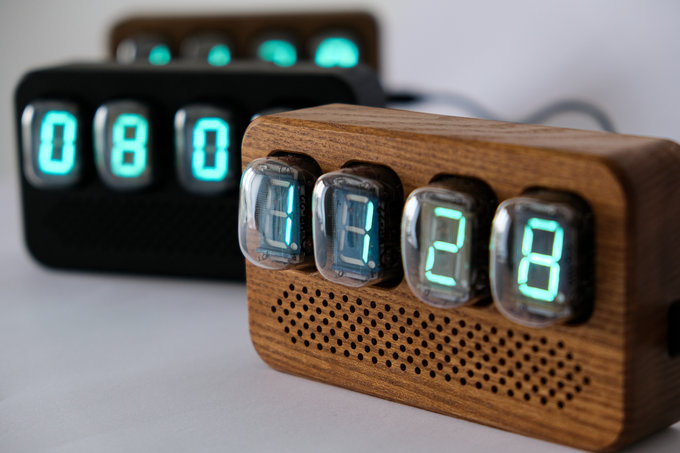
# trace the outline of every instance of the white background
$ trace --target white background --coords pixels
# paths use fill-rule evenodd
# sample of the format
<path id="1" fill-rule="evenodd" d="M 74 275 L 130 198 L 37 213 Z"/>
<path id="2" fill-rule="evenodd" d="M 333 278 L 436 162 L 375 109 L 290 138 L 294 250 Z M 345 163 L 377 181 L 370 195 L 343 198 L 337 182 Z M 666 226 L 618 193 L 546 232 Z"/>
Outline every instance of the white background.
<path id="1" fill-rule="evenodd" d="M 439 1 L 375 0 L 370 2 L 302 0 L 292 1 L 234 0 L 230 1 L 70 0 L 66 1 L 0 0 L 0 174 L 15 174 L 14 123 L 12 108 L 12 93 L 21 75 L 31 68 L 75 60 L 103 58 L 106 54 L 106 36 L 111 24 L 122 17 L 139 12 L 279 11 L 360 7 L 374 12 L 382 27 L 382 58 L 385 87 L 462 93 L 472 97 L 506 119 L 520 118 L 548 103 L 561 98 L 577 98 L 594 102 L 610 114 L 618 130 L 626 133 L 657 136 L 680 140 L 680 2 L 672 0 L 643 1 L 637 0 L 572 0 L 568 1 L 524 0 Z M 557 119 L 558 124 L 582 127 L 594 126 L 587 118 Z M 463 113 L 441 108 L 451 113 Z"/>
<path id="2" fill-rule="evenodd" d="M 4 209 L 0 229 L 0 452 L 47 451 L 244 451 L 358 451 L 371 450 L 528 451 L 565 450 L 557 446 L 273 372 L 257 358 L 248 340 L 244 289 L 241 285 L 48 271 L 31 261 L 20 241 L 12 92 L 21 75 L 31 68 L 74 60 L 103 58 L 109 25 L 121 17 L 137 12 L 282 11 L 294 8 L 335 9 L 339 3 L 314 1 L 246 1 L 198 2 L 132 0 L 106 1 L 0 1 L 0 208 Z M 507 119 L 520 118 L 554 100 L 573 97 L 594 102 L 610 114 L 618 131 L 680 140 L 680 3 L 675 1 L 432 1 L 379 0 L 364 3 L 342 2 L 341 7 L 364 6 L 375 13 L 382 27 L 382 66 L 386 87 L 464 93 Z M 633 448 L 680 451 L 680 429 L 676 426 Z M 573 116 L 554 119 L 554 124 L 594 127 L 589 119 Z M 444 105 L 429 105 L 428 109 L 464 114 Z"/>

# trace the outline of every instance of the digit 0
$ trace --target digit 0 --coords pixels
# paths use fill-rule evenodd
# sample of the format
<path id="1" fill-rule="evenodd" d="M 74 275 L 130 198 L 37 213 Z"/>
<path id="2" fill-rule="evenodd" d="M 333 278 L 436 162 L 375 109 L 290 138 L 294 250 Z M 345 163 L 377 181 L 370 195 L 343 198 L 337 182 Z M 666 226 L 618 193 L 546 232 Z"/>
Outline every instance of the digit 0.
<path id="1" fill-rule="evenodd" d="M 111 171 L 114 175 L 124 178 L 133 178 L 138 177 L 146 170 L 147 158 L 148 124 L 147 121 L 142 115 L 133 113 L 125 113 L 118 116 L 112 127 Z"/>
<path id="2" fill-rule="evenodd" d="M 192 171 L 195 178 L 206 181 L 221 181 L 226 177 L 228 170 L 228 166 L 229 156 L 228 152 L 229 140 L 229 126 L 223 119 L 214 117 L 202 118 L 197 121 L 194 127 L 192 141 L 193 145 L 192 160 Z M 207 159 L 209 151 L 214 153 L 214 165 L 208 165 Z M 208 143 L 208 135 L 214 135 L 214 143 Z M 214 147 L 214 151 L 210 150 Z"/>
<path id="3" fill-rule="evenodd" d="M 76 151 L 77 119 L 72 113 L 65 111 L 49 111 L 44 117 L 40 129 L 40 144 L 38 154 L 38 162 L 40 170 L 44 173 L 58 175 L 65 175 L 71 172 L 75 165 Z M 55 131 L 61 130 L 60 135 Z"/>
<path id="4" fill-rule="evenodd" d="M 521 251 L 523 258 L 519 261 L 517 282 L 521 293 L 531 298 L 548 302 L 552 302 L 557 295 L 559 286 L 560 274 L 560 267 L 559 262 L 562 255 L 564 231 L 557 221 L 549 220 L 531 217 L 524 229 Z M 539 230 L 554 233 L 551 251 L 551 255 L 532 252 L 535 230 Z M 531 265 L 541 266 L 549 268 L 549 274 L 546 288 L 531 286 L 528 282 L 528 278 Z"/>

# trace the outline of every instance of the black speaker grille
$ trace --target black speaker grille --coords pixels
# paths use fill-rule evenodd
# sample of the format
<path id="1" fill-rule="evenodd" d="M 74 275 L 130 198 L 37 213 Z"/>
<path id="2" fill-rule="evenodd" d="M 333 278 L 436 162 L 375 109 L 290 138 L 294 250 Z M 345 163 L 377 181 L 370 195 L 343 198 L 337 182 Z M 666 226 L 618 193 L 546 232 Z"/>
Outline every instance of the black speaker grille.
<path id="1" fill-rule="evenodd" d="M 25 211 L 27 242 L 38 259 L 48 265 L 96 270 L 139 272 L 218 278 L 243 279 L 245 270 L 237 239 L 237 200 L 235 196 L 208 198 L 190 197 L 179 194 L 171 196 L 163 192 L 124 194 L 105 194 L 95 191 L 91 193 L 66 193 L 50 194 L 49 202 L 35 203 Z"/>
<path id="2" fill-rule="evenodd" d="M 197 256 L 227 256 L 235 249 L 231 245 L 237 208 L 235 200 L 203 200 L 194 198 L 185 202 L 175 199 L 144 199 L 140 197 L 113 197 L 99 196 L 95 197 L 74 195 L 62 197 L 45 216 L 45 226 L 69 248 L 106 251 Z"/>
<path id="3" fill-rule="evenodd" d="M 545 406 L 550 405 L 563 410 L 591 381 L 563 341 L 551 342 L 545 337 L 515 329 L 502 329 L 477 323 L 469 323 L 454 316 L 437 316 L 424 305 L 420 310 L 409 310 L 401 307 L 303 287 L 297 288 L 292 283 L 271 306 L 271 311 L 293 344 L 326 352 L 352 360 L 366 361 L 378 366 L 396 369 L 406 373 L 413 373 L 425 379 L 442 379 L 454 386 L 471 386 L 479 390 Z"/>

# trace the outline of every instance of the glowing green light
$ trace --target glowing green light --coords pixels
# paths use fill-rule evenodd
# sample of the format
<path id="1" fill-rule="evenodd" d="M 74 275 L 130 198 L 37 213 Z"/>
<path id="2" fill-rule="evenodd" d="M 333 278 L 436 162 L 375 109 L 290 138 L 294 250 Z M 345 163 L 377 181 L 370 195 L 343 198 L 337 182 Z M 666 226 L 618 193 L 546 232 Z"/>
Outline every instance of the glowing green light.
<path id="1" fill-rule="evenodd" d="M 353 67 L 357 65 L 359 61 L 359 50 L 356 44 L 351 39 L 340 37 L 330 37 L 323 40 L 316 49 L 315 58 L 315 62 L 318 66 L 325 67 L 332 67 L 337 66 L 347 68 Z"/>
<path id="2" fill-rule="evenodd" d="M 228 167 L 229 155 L 228 151 L 229 141 L 229 126 L 227 122 L 220 118 L 214 117 L 205 117 L 196 121 L 193 131 L 193 136 L 192 143 L 193 147 L 192 158 L 192 170 L 193 176 L 197 179 L 205 181 L 220 181 L 224 179 L 228 172 Z M 207 154 L 206 147 L 209 146 L 206 139 L 208 132 L 214 133 L 215 138 L 214 149 L 214 163 L 211 167 L 207 165 Z"/>
<path id="3" fill-rule="evenodd" d="M 229 47 L 223 44 L 217 44 L 210 49 L 207 59 L 208 63 L 214 66 L 224 66 L 230 63 L 231 59 L 231 53 Z"/>
<path id="4" fill-rule="evenodd" d="M 139 114 L 131 113 L 125 113 L 118 116 L 113 124 L 112 129 L 111 170 L 114 175 L 123 178 L 134 178 L 138 177 L 146 170 L 147 156 L 148 123 L 145 117 Z"/>
<path id="5" fill-rule="evenodd" d="M 274 39 L 275 40 L 268 40 L 261 43 L 257 51 L 257 54 L 260 59 L 271 62 L 279 66 L 287 67 L 295 64 L 297 60 L 297 52 L 295 46 L 291 43 L 287 41 Z"/>
<path id="6" fill-rule="evenodd" d="M 334 247 L 338 251 L 337 258 L 339 262 L 355 266 L 375 268 L 375 247 L 371 248 L 371 242 L 377 239 L 377 231 L 373 230 L 373 224 L 375 220 L 375 202 L 366 196 L 352 193 L 345 194 L 338 190 L 338 197 L 342 197 L 340 214 L 336 219 L 338 223 L 336 233 L 334 237 Z M 349 239 L 357 236 L 361 236 L 355 240 Z"/>
<path id="7" fill-rule="evenodd" d="M 294 197 L 293 199 L 294 193 L 294 185 L 289 186 L 288 197 L 288 203 L 287 214 L 292 214 L 294 206 Z"/>
<path id="8" fill-rule="evenodd" d="M 450 253 L 454 254 L 458 252 L 458 247 L 450 243 L 442 241 L 435 241 L 432 246 L 429 247 L 426 262 L 426 268 L 425 275 L 428 280 L 441 285 L 452 287 L 457 284 L 454 278 L 452 277 L 434 273 L 432 270 L 435 260 L 435 254 L 437 251 Z"/>
<path id="9" fill-rule="evenodd" d="M 296 184 L 286 180 L 272 179 L 268 189 L 266 209 L 262 212 L 266 216 L 263 222 L 265 226 L 263 238 L 267 245 L 282 249 L 297 248 L 297 244 L 293 244 L 293 217 L 296 211 Z M 283 241 L 277 240 L 280 237 Z"/>
<path id="10" fill-rule="evenodd" d="M 65 111 L 55 111 L 53 110 L 46 113 L 42 121 L 40 129 L 40 143 L 38 153 L 38 164 L 40 171 L 46 174 L 61 175 L 65 175 L 71 172 L 75 165 L 76 151 L 77 119 L 72 113 Z M 55 131 L 59 127 L 62 131 L 61 137 L 55 137 Z M 56 151 L 60 149 L 60 156 Z"/>
<path id="11" fill-rule="evenodd" d="M 291 184 L 288 190 L 288 202 L 286 223 L 285 230 L 285 243 L 287 246 L 291 246 L 291 242 L 292 222 L 291 215 L 293 212 L 294 193 L 295 185 Z"/>
<path id="12" fill-rule="evenodd" d="M 553 302 L 558 293 L 560 274 L 560 265 L 558 264 L 562 256 L 564 231 L 557 221 L 537 218 L 529 218 L 529 220 L 525 226 L 521 248 L 523 257 L 519 262 L 517 281 L 520 292 L 531 298 L 547 302 Z M 554 233 L 551 255 L 532 252 L 534 236 L 533 230 L 540 230 Z M 528 283 L 529 270 L 531 265 L 543 266 L 550 268 L 547 288 L 532 287 Z"/>
<path id="13" fill-rule="evenodd" d="M 367 206 L 367 212 L 366 216 L 365 229 L 367 232 L 371 230 L 373 222 L 374 204 L 370 201 Z"/>
<path id="14" fill-rule="evenodd" d="M 370 236 L 367 234 L 365 234 L 363 239 L 363 249 L 362 258 L 364 263 L 367 264 L 368 262 L 368 255 L 370 243 Z"/>
<path id="15" fill-rule="evenodd" d="M 437 274 L 433 272 L 436 254 L 438 252 L 454 254 L 458 253 L 465 241 L 465 232 L 466 220 L 461 211 L 453 209 L 441 207 L 434 208 L 435 222 L 440 217 L 458 221 L 458 230 L 455 244 L 445 241 L 436 241 L 429 247 L 425 265 L 425 276 L 428 280 L 441 285 L 451 287 L 456 285 L 455 279 L 445 275 Z"/>
<path id="16" fill-rule="evenodd" d="M 171 54 L 169 49 L 167 45 L 163 44 L 157 44 L 150 50 L 148 59 L 150 64 L 155 65 L 164 65 L 170 62 L 171 58 Z"/>
<path id="17" fill-rule="evenodd" d="M 367 233 L 371 230 L 373 222 L 374 204 L 369 201 L 367 205 L 367 211 L 365 225 L 365 232 L 364 237 L 362 258 L 364 263 L 367 264 L 368 262 L 368 255 L 370 243 L 370 235 Z"/>

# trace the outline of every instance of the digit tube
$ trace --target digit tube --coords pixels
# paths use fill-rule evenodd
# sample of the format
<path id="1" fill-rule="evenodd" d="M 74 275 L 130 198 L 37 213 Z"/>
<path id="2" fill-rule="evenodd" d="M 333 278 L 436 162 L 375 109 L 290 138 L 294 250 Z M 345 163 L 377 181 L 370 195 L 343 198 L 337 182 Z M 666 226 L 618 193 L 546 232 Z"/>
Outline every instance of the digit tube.
<path id="1" fill-rule="evenodd" d="M 22 115 L 23 161 L 24 171 L 29 182 L 36 187 L 53 188 L 71 186 L 80 179 L 81 161 L 79 118 L 78 110 L 73 103 L 59 101 L 35 101 L 25 107 Z"/>
<path id="2" fill-rule="evenodd" d="M 593 297 L 594 265 L 593 218 L 587 203 L 574 194 L 547 190 L 535 190 L 505 201 L 498 208 L 493 223 L 490 246 L 490 278 L 492 294 L 497 307 L 505 316 L 518 323 L 534 327 L 544 327 L 559 322 L 578 322 L 584 320 L 592 310 Z"/>
<path id="3" fill-rule="evenodd" d="M 401 276 L 399 245 L 399 219 L 403 197 L 400 180 L 392 170 L 384 166 L 367 164 L 356 164 L 322 176 L 315 185 L 312 205 L 313 219 L 314 254 L 317 267 L 322 276 L 331 281 L 353 287 L 398 281 Z"/>
<path id="4" fill-rule="evenodd" d="M 236 186 L 239 174 L 238 159 L 231 154 L 232 132 L 232 115 L 228 110 L 210 105 L 197 104 L 186 106 L 176 112 L 175 119 L 175 153 L 177 173 L 182 186 L 189 191 L 201 195 L 219 195 Z"/>
<path id="5" fill-rule="evenodd" d="M 401 241 L 402 257 L 407 281 L 414 295 L 427 304 L 448 308 L 481 301 L 488 298 L 488 256 L 486 252 L 492 214 L 496 204 L 496 198 L 492 190 L 482 181 L 454 176 L 441 176 L 433 182 L 412 192 L 407 199 L 402 216 Z"/>
<path id="6" fill-rule="evenodd" d="M 241 182 L 239 216 L 239 244 L 244 255 L 251 263 L 267 269 L 276 270 L 305 267 L 313 264 L 311 222 L 311 199 L 314 182 L 321 172 L 319 167 L 313 159 L 305 156 L 290 154 L 280 154 L 254 160 L 245 168 Z"/>
<path id="7" fill-rule="evenodd" d="M 123 100 L 110 102 L 102 105 L 96 111 L 93 124 L 95 155 L 95 161 L 98 172 L 103 182 L 112 189 L 124 191 L 129 190 L 138 190 L 148 186 L 152 183 L 153 169 L 152 142 L 151 127 L 147 105 L 134 101 Z"/>

